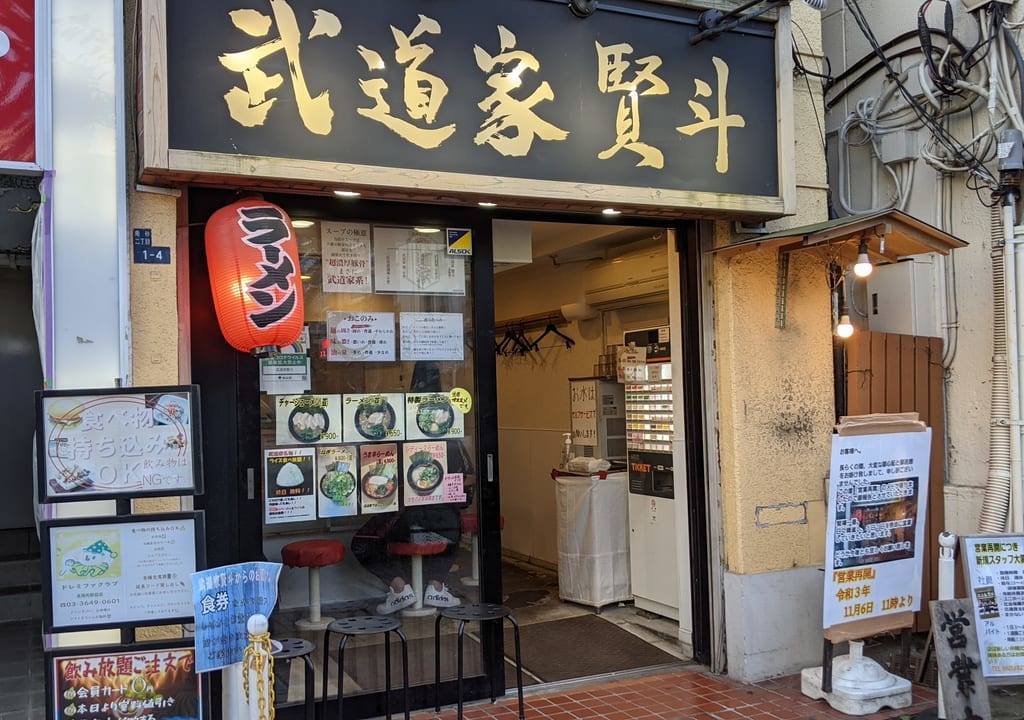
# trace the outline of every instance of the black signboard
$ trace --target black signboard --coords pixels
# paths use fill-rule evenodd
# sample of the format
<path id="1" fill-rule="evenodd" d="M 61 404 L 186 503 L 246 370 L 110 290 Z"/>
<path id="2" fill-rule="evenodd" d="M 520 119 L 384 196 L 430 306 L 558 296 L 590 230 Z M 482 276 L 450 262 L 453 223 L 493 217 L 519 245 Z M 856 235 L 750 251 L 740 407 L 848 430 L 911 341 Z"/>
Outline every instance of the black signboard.
<path id="1" fill-rule="evenodd" d="M 196 671 L 196 653 L 191 641 L 165 641 L 152 644 L 62 648 L 46 652 L 47 717 L 51 720 L 108 720 L 112 718 L 150 718 L 154 720 L 202 720 L 207 717 L 202 699 L 208 694 L 204 686 L 208 685 Z"/>
<path id="2" fill-rule="evenodd" d="M 649 203 L 658 203 L 658 189 L 779 198 L 776 44 L 773 25 L 754 21 L 720 37 L 691 46 L 698 12 L 663 5 L 626 0 L 604 3 L 587 20 L 574 17 L 563 1 L 395 0 L 342 4 L 311 0 L 167 0 L 166 9 L 168 148 L 189 152 L 291 159 L 357 166 L 574 183 L 581 198 L 598 185 L 649 189 Z"/>
<path id="3" fill-rule="evenodd" d="M 44 609 L 43 626 L 45 632 L 56 632 L 193 622 L 191 574 L 205 565 L 204 513 L 190 512 L 135 515 L 127 517 L 70 518 L 40 522 L 40 536 Z"/>
<path id="4" fill-rule="evenodd" d="M 178 386 L 60 390 L 36 392 L 36 445 L 40 502 L 51 503 L 102 499 L 203 494 L 200 442 L 200 415 L 198 386 Z"/>

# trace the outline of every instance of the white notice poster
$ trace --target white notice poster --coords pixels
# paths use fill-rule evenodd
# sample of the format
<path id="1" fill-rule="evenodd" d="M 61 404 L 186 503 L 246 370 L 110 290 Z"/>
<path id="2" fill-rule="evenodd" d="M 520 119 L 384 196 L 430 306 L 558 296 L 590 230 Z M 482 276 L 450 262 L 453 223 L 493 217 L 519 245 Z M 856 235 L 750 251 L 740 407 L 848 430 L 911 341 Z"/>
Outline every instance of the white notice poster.
<path id="1" fill-rule="evenodd" d="M 986 678 L 1012 679 L 1018 682 L 1024 677 L 1024 535 L 988 535 L 984 536 L 967 536 L 963 538 L 963 555 L 970 586 L 968 594 L 974 609 L 982 672 Z"/>
<path id="2" fill-rule="evenodd" d="M 828 504 L 823 627 L 828 628 L 842 623 L 920 609 L 924 534 L 924 513 L 926 509 L 931 439 L 931 428 L 919 432 L 889 433 L 833 436 Z"/>
<path id="3" fill-rule="evenodd" d="M 64 521 L 43 527 L 45 549 L 48 555 L 52 604 L 50 610 L 53 628 L 78 629 L 135 622 L 159 624 L 168 619 L 190 617 L 193 613 L 190 577 L 196 569 L 196 513 L 155 515 L 142 519 L 119 519 L 104 523 L 92 520 Z"/>
<path id="4" fill-rule="evenodd" d="M 374 268 L 374 291 L 380 293 L 404 293 L 466 295 L 466 257 L 448 255 L 445 233 L 425 234 L 413 228 L 375 227 L 373 234 Z"/>
<path id="5" fill-rule="evenodd" d="M 400 337 L 401 357 L 402 361 L 421 360 L 453 360 L 462 361 L 464 357 L 464 322 L 462 313 L 444 313 L 402 312 L 400 316 Z"/>
<path id="6" fill-rule="evenodd" d="M 346 312 L 328 311 L 326 315 L 328 338 L 327 360 L 337 362 L 366 362 L 381 361 L 390 362 L 395 360 L 395 314 L 388 312 Z"/>
<path id="7" fill-rule="evenodd" d="M 322 221 L 321 227 L 323 293 L 372 293 L 370 229 L 369 224 Z"/>

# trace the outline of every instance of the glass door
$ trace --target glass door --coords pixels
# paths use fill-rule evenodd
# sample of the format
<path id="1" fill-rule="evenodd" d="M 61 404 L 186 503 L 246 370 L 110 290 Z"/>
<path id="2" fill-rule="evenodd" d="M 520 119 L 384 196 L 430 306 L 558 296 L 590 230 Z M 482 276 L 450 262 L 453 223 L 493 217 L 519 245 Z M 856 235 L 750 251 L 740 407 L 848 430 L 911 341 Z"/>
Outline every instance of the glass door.
<path id="1" fill-rule="evenodd" d="M 493 353 L 476 354 L 482 336 L 490 346 L 492 312 L 488 222 L 477 229 L 470 213 L 419 220 L 422 210 L 368 203 L 346 205 L 344 213 L 318 199 L 272 199 L 290 214 L 299 248 L 307 325 L 300 341 L 277 356 L 254 360 L 241 356 L 235 416 L 239 424 L 240 472 L 247 495 L 238 499 L 240 560 L 261 557 L 283 563 L 278 605 L 271 618 L 272 638 L 302 638 L 316 646 L 314 695 L 319 701 L 325 687 L 329 712 L 335 712 L 340 680 L 347 717 L 382 715 L 388 652 L 383 634 L 354 637 L 347 642 L 342 673 L 338 664 L 341 635 L 328 631 L 336 619 L 374 615 L 397 619 L 408 641 L 410 695 L 414 708 L 433 704 L 435 616 L 444 608 L 485 600 L 500 601 L 500 536 L 489 528 L 497 527 L 495 461 L 496 425 L 488 397 L 494 394 Z M 469 632 L 464 639 L 467 698 L 489 695 L 491 684 L 501 687 L 501 639 L 499 633 Z M 282 717 L 300 716 L 308 689 L 301 666 L 278 668 L 276 695 Z M 442 623 L 441 652 L 442 702 L 455 702 L 456 623 Z M 393 689 L 402 686 L 400 646 L 393 634 L 390 649 Z M 194 374 L 215 362 L 194 359 Z M 496 558 L 495 569 L 479 563 L 480 557 Z M 251 425 L 258 444 L 240 426 Z"/>

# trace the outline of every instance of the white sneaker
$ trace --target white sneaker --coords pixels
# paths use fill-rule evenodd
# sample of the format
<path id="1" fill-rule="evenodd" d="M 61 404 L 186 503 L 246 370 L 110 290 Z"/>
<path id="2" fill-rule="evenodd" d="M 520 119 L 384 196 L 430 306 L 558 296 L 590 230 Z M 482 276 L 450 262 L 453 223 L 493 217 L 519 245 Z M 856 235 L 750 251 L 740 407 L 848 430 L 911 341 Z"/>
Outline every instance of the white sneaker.
<path id="1" fill-rule="evenodd" d="M 401 592 L 397 593 L 390 587 L 387 596 L 383 603 L 377 605 L 376 610 L 378 614 L 390 614 L 407 607 L 414 605 L 416 601 L 416 597 L 414 592 L 412 586 L 407 584 Z"/>
<path id="2" fill-rule="evenodd" d="M 457 606 L 461 604 L 459 598 L 453 596 L 446 585 L 442 585 L 440 590 L 428 585 L 424 595 L 424 605 L 442 608 L 453 607 Z"/>

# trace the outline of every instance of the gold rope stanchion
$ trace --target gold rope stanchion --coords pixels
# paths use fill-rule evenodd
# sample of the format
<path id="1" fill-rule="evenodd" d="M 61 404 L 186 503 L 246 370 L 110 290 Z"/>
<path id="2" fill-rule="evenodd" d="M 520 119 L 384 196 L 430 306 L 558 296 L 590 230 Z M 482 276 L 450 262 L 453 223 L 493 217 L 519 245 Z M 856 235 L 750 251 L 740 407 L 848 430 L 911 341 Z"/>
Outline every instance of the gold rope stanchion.
<path id="1" fill-rule="evenodd" d="M 244 651 L 243 662 L 243 684 L 245 697 L 250 709 L 250 714 L 253 720 L 275 720 L 274 663 L 267 620 L 263 615 L 254 615 L 248 621 L 249 644 Z M 255 674 L 256 693 L 255 702 L 250 690 L 250 674 Z"/>

